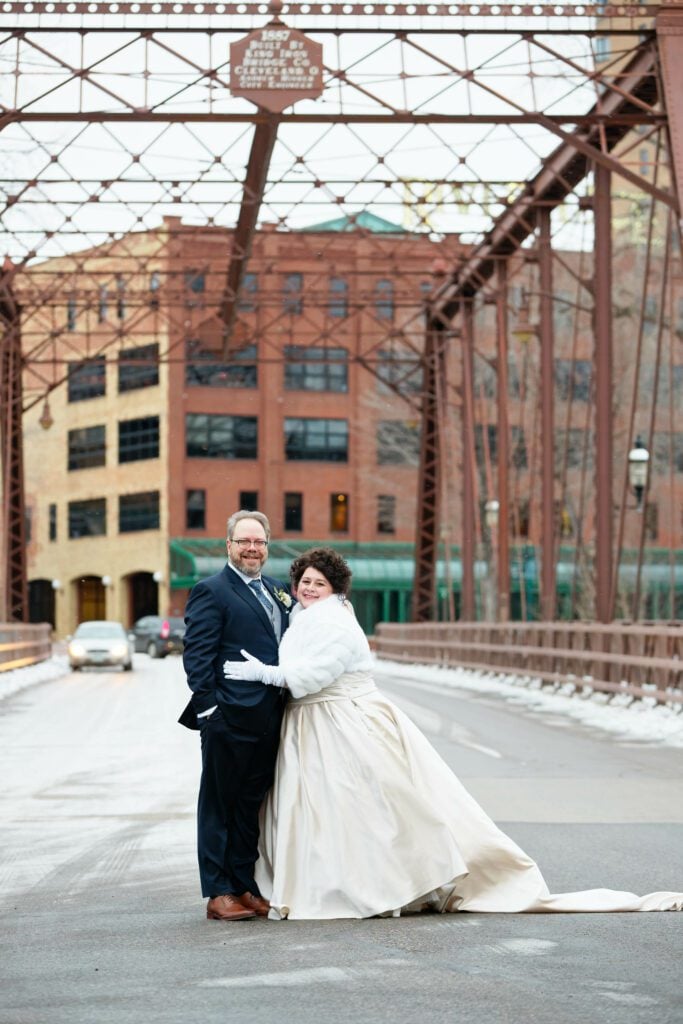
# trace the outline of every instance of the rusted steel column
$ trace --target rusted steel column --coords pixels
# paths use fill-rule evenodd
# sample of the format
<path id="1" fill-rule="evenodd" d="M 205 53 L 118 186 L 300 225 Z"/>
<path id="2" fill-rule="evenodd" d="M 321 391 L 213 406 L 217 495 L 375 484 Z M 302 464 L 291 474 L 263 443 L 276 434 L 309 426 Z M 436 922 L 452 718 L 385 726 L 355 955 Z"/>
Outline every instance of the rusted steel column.
<path id="1" fill-rule="evenodd" d="M 594 214 L 595 241 L 594 250 L 594 341 L 595 351 L 594 364 L 595 380 L 594 389 L 596 436 L 596 548 L 595 558 L 596 576 L 596 620 L 609 623 L 611 616 L 611 589 L 613 548 L 612 443 L 613 418 L 612 413 L 612 248 L 611 225 L 611 173 L 603 167 L 595 166 Z"/>
<path id="2" fill-rule="evenodd" d="M 411 616 L 412 622 L 427 622 L 435 619 L 436 575 L 439 534 L 441 440 L 438 391 L 445 371 L 444 362 L 445 327 L 442 321 L 433 322 L 428 320 L 424 351 L 420 458 L 418 477 L 418 487 L 414 577 Z"/>
<path id="3" fill-rule="evenodd" d="M 6 263 L 0 275 L 0 432 L 2 447 L 2 483 L 4 548 L 2 555 L 6 586 L 4 604 L 0 611 L 7 621 L 28 622 L 28 602 L 26 566 L 24 482 L 23 470 L 22 403 L 22 361 L 20 323 L 20 310 L 15 301 L 12 288 L 13 275 L 11 265 Z"/>
<path id="4" fill-rule="evenodd" d="M 276 139 L 280 118 L 269 114 L 264 121 L 256 124 L 245 177 L 241 207 L 232 239 L 232 245 L 220 315 L 223 325 L 223 357 L 228 358 L 232 330 L 236 316 L 244 274 L 251 251 L 253 239 L 264 192 L 273 149 Z"/>
<path id="5" fill-rule="evenodd" d="M 509 392 L 508 369 L 508 268 L 506 259 L 500 259 L 497 269 L 496 328 L 497 348 L 497 410 L 498 432 L 498 492 L 496 496 L 499 504 L 497 552 L 498 620 L 508 621 L 510 612 L 509 499 L 509 421 L 508 412 Z"/>
<path id="6" fill-rule="evenodd" d="M 674 184 L 678 201 L 678 212 L 679 222 L 683 221 L 683 105 L 682 101 L 683 93 L 683 1 L 676 6 L 660 10 L 656 17 L 655 25 L 659 56 L 659 68 L 663 89 L 670 143 L 670 162 L 673 170 Z"/>
<path id="7" fill-rule="evenodd" d="M 539 327 L 540 353 L 541 420 L 541 555 L 540 606 L 542 622 L 554 621 L 556 614 L 555 522 L 554 499 L 554 338 L 553 315 L 553 276 L 551 238 L 551 210 L 547 205 L 538 210 L 539 239 L 540 321 Z"/>
<path id="8" fill-rule="evenodd" d="M 475 548 L 476 541 L 475 524 L 474 434 L 475 430 L 474 415 L 474 382 L 473 371 L 474 325 L 473 307 L 471 299 L 464 299 L 461 304 L 463 326 L 462 331 L 462 378 L 461 382 L 462 400 L 462 492 L 463 496 L 462 515 L 461 560 L 462 571 L 460 619 L 466 621 L 474 621 L 476 617 L 474 574 Z"/>

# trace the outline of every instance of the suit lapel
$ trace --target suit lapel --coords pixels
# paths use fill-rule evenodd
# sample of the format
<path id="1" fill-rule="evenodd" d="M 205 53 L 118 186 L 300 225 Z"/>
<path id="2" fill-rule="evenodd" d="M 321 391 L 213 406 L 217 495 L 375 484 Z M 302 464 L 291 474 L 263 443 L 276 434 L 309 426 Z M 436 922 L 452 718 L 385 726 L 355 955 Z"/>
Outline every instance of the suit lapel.
<path id="1" fill-rule="evenodd" d="M 229 565 L 226 565 L 225 570 L 227 580 L 237 598 L 245 603 L 251 611 L 256 611 L 259 615 L 261 621 L 269 630 L 273 631 L 273 627 L 269 617 L 260 601 L 245 582 L 231 569 Z"/>

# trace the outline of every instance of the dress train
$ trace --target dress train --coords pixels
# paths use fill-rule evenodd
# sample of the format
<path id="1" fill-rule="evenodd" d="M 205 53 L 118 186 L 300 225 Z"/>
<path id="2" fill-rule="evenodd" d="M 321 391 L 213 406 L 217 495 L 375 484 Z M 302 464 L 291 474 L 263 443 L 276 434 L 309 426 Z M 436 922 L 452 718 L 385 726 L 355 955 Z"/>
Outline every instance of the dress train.
<path id="1" fill-rule="evenodd" d="M 683 893 L 659 892 L 643 896 L 604 889 L 551 895 L 536 863 L 495 825 L 408 717 L 377 689 L 368 672 L 349 672 L 323 691 L 289 702 L 284 722 L 274 784 L 262 808 L 261 848 L 256 877 L 263 895 L 271 900 L 273 918 L 310 919 L 359 918 L 427 910 L 446 913 L 460 911 L 497 913 L 612 912 L 683 910 Z"/>

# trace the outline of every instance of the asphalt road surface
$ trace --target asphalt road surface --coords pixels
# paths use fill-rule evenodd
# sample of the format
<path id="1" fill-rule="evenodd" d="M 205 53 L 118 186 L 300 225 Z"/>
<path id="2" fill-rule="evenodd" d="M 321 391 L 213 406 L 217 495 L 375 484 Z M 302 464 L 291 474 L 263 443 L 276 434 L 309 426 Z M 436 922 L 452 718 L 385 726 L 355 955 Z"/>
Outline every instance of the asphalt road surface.
<path id="1" fill-rule="evenodd" d="M 153 661 L 139 654 L 133 674 L 110 670 L 83 672 L 28 689 L 0 703 L 1 895 L 0 1024 L 290 1024 L 341 1024 L 345 1022 L 533 1024 L 681 1024 L 683 1013 L 681 974 L 683 914 L 571 915 L 432 915 L 344 922 L 206 922 L 198 888 L 194 846 L 194 809 L 199 770 L 198 738 L 174 723 L 187 697 L 180 659 Z M 485 808 L 541 865 L 552 892 L 603 886 L 640 892 L 683 888 L 683 797 L 680 750 L 621 741 L 558 716 L 531 712 L 493 695 L 454 691 L 438 685 L 378 676 L 378 682 L 410 714 Z"/>

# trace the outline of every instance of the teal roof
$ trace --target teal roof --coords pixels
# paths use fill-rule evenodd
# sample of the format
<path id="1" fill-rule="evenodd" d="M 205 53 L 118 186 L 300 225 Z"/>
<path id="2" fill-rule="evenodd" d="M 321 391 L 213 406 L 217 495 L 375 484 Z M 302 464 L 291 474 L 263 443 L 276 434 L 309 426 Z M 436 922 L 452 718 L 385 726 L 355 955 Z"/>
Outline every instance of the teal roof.
<path id="1" fill-rule="evenodd" d="M 374 214 L 362 210 L 359 214 L 352 216 L 343 216 L 324 222 L 306 227 L 300 230 L 307 232 L 349 232 L 361 229 L 377 234 L 409 234 L 406 229 Z"/>

